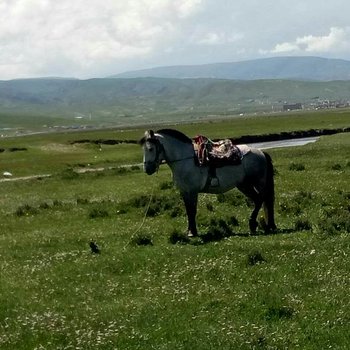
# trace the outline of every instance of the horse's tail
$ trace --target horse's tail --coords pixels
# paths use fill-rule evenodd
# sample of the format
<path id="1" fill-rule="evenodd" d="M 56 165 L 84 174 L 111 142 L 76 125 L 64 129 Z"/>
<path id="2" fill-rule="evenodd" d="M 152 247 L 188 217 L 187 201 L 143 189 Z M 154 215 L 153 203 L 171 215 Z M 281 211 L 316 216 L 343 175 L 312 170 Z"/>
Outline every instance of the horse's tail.
<path id="1" fill-rule="evenodd" d="M 272 230 L 275 230 L 276 228 L 274 217 L 274 202 L 275 198 L 274 179 L 274 169 L 271 156 L 267 153 L 263 152 L 267 163 L 266 184 L 266 188 L 265 192 L 264 201 L 265 218 L 267 221 L 267 227 Z"/>

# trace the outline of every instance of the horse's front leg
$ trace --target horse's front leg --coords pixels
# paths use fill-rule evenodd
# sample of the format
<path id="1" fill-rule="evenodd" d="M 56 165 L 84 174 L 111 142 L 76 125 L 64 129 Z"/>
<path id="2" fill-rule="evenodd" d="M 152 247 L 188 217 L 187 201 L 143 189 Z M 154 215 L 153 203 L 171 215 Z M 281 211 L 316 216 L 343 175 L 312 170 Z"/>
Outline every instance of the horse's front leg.
<path id="1" fill-rule="evenodd" d="M 188 219 L 188 235 L 191 236 L 197 236 L 198 234 L 196 224 L 197 203 L 198 199 L 198 193 L 182 193 L 182 197 L 184 201 L 185 206 Z"/>

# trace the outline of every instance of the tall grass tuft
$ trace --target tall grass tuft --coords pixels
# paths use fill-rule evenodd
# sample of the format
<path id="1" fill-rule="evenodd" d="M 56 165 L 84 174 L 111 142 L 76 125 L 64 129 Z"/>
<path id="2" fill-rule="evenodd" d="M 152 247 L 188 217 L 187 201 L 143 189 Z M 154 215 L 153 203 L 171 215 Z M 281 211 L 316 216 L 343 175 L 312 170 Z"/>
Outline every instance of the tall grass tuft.
<path id="1" fill-rule="evenodd" d="M 148 233 L 138 233 L 131 239 L 130 244 L 134 246 L 153 246 L 153 241 L 152 236 Z"/>
<path id="2" fill-rule="evenodd" d="M 15 212 L 15 215 L 19 217 L 26 216 L 31 216 L 37 214 L 38 214 L 38 209 L 28 204 L 25 204 L 18 207 Z"/>
<path id="3" fill-rule="evenodd" d="M 297 218 L 295 222 L 294 227 L 295 231 L 307 231 L 312 230 L 312 223 L 306 218 L 304 218 L 300 217 L 302 218 Z"/>
<path id="4" fill-rule="evenodd" d="M 289 170 L 294 171 L 304 171 L 306 168 L 304 164 L 302 163 L 294 163 L 294 162 L 289 165 Z"/>
<path id="5" fill-rule="evenodd" d="M 330 236 L 335 235 L 341 233 L 350 233 L 350 229 L 349 210 L 341 208 L 335 208 L 328 211 L 325 210 L 323 215 L 316 225 L 316 232 L 322 235 L 326 236 Z"/>
<path id="6" fill-rule="evenodd" d="M 190 239 L 187 234 L 179 231 L 179 230 L 176 229 L 172 231 L 169 238 L 169 242 L 172 244 L 186 244 L 190 242 Z"/>
<path id="7" fill-rule="evenodd" d="M 233 235 L 234 233 L 232 230 L 230 226 L 225 220 L 221 219 L 212 218 L 210 221 L 209 226 L 206 233 L 203 235 L 201 237 L 204 243 L 222 240 L 222 239 L 227 238 Z"/>
<path id="8" fill-rule="evenodd" d="M 257 250 L 253 250 L 255 251 L 250 252 L 247 257 L 247 265 L 250 266 L 259 265 L 257 264 L 265 263 L 266 261 L 261 252 Z"/>
<path id="9" fill-rule="evenodd" d="M 90 219 L 105 218 L 109 217 L 110 216 L 109 212 L 105 209 L 101 208 L 92 208 L 89 213 L 89 215 L 88 215 Z"/>

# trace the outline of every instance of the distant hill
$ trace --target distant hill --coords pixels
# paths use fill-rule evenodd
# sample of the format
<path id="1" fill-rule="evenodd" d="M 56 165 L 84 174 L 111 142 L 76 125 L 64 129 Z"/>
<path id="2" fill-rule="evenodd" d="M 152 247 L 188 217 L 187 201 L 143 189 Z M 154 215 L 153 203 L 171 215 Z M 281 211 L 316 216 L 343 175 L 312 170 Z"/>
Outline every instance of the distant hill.
<path id="1" fill-rule="evenodd" d="M 204 78 L 223 79 L 246 80 L 269 79 L 309 80 L 314 81 L 350 80 L 350 61 L 338 59 L 330 59 L 315 57 L 276 57 L 270 58 L 228 63 L 219 63 L 200 65 L 158 67 L 154 68 L 127 72 L 112 76 L 112 78 L 134 78 L 147 77 L 170 78 Z"/>
<path id="2" fill-rule="evenodd" d="M 335 100 L 350 101 L 350 81 L 313 82 L 307 81 L 277 80 L 263 80 L 245 81 L 209 79 L 132 78 L 132 79 L 93 79 L 89 80 L 59 79 L 35 79 L 4 81 L 0 81 L 0 118 L 0 128 L 9 125 L 6 115 L 19 115 L 42 116 L 48 119 L 55 117 L 69 119 L 71 123 L 90 124 L 92 115 L 92 123 L 97 124 L 105 123 L 124 124 L 143 123 L 162 120 L 195 120 L 217 114 L 235 114 L 281 110 L 284 103 L 299 103 L 310 106 L 325 100 Z"/>

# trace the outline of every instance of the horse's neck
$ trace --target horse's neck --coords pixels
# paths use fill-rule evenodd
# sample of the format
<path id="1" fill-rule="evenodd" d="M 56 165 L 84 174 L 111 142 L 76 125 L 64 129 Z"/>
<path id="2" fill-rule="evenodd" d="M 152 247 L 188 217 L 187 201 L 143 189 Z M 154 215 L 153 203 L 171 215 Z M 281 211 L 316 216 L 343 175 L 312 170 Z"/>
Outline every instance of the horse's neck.
<path id="1" fill-rule="evenodd" d="M 191 144 L 184 143 L 173 138 L 165 138 L 160 142 L 162 142 L 165 154 L 165 160 L 169 162 L 170 164 L 171 166 L 171 162 L 177 161 L 191 157 L 194 153 L 193 148 Z"/>

